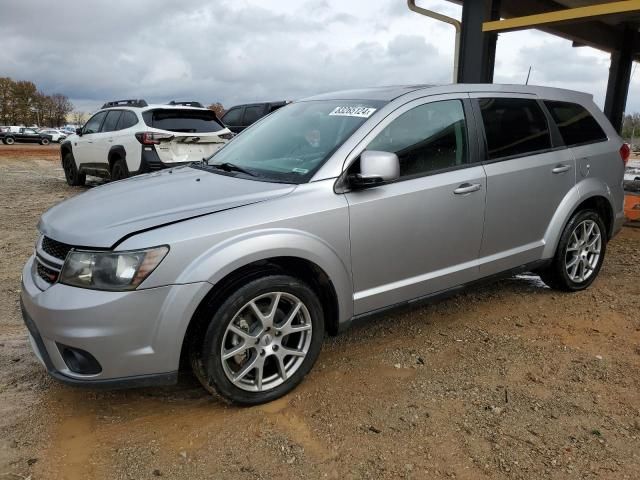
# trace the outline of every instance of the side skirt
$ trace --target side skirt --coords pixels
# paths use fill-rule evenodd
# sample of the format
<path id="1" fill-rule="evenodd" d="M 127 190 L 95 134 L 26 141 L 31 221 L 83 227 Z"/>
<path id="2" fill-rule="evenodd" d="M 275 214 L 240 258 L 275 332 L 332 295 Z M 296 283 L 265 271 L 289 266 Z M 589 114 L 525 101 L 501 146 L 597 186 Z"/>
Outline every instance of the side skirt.
<path id="1" fill-rule="evenodd" d="M 540 260 L 513 268 L 506 271 L 463 284 L 444 290 L 436 292 L 419 297 L 354 316 L 348 321 L 341 323 L 339 327 L 339 333 L 342 333 L 355 324 L 360 324 L 368 320 L 386 315 L 390 313 L 407 309 L 411 309 L 445 299 L 453 296 L 475 286 L 489 284 L 497 281 L 523 272 L 532 271 L 543 268 L 551 263 L 552 259 Z"/>

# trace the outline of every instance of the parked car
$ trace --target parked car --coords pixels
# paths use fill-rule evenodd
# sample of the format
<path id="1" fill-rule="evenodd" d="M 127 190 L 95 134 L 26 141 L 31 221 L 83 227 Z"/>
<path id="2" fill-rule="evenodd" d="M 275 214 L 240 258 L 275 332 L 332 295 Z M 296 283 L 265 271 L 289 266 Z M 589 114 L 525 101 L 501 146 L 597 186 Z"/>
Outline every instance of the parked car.
<path id="1" fill-rule="evenodd" d="M 248 406 L 276 399 L 299 385 L 318 357 L 325 334 L 337 334 L 353 322 L 393 307 L 433 299 L 484 280 L 523 271 L 537 271 L 549 287 L 569 292 L 586 289 L 599 274 L 608 243 L 624 222 L 622 176 L 630 151 L 588 94 L 544 87 L 459 84 L 433 87 L 393 87 L 330 93 L 291 103 L 254 125 L 204 162 L 98 187 L 56 205 L 41 217 L 35 254 L 24 267 L 21 293 L 23 312 L 34 350 L 52 376 L 69 384 L 115 387 L 174 383 L 182 360 L 187 358 L 204 387 L 231 402 Z"/>
<path id="2" fill-rule="evenodd" d="M 12 145 L 15 143 L 39 143 L 42 145 L 48 145 L 52 140 L 52 136 L 45 133 L 40 133 L 32 128 L 19 128 L 18 132 L 13 131 L 3 132 L 0 133 L 0 140 L 7 145 Z"/>
<path id="3" fill-rule="evenodd" d="M 258 103 L 239 105 L 230 108 L 222 117 L 222 123 L 234 133 L 239 133 L 261 118 L 289 103 L 285 101 L 272 102 Z"/>
<path id="4" fill-rule="evenodd" d="M 61 159 L 68 185 L 84 185 L 87 175 L 119 180 L 138 174 L 201 160 L 211 155 L 231 138 L 231 132 L 220 123 L 214 112 L 195 102 L 171 102 L 165 105 L 149 105 L 145 100 L 121 100 L 105 103 L 101 110 L 94 114 L 78 132 L 61 144 Z"/>
<path id="5" fill-rule="evenodd" d="M 62 128 L 61 131 L 68 136 L 75 134 L 76 134 L 77 130 L 77 128 L 69 127 L 70 126 L 66 126 Z"/>
<path id="6" fill-rule="evenodd" d="M 54 142 L 60 143 L 62 141 L 68 136 L 66 133 L 61 130 L 55 129 L 51 129 L 43 128 L 45 129 L 40 129 L 39 128 L 38 133 L 43 133 L 51 136 L 51 140 Z"/>

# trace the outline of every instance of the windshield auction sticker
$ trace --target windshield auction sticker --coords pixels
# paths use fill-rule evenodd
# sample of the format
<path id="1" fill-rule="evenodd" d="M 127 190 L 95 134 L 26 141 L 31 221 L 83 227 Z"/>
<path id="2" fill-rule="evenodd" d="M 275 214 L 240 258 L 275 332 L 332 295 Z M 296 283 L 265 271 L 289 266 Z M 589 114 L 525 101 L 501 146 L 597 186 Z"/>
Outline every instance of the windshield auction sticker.
<path id="1" fill-rule="evenodd" d="M 339 106 L 329 113 L 330 116 L 344 116 L 365 118 L 369 118 L 376 110 L 376 108 L 367 107 L 359 106 Z"/>

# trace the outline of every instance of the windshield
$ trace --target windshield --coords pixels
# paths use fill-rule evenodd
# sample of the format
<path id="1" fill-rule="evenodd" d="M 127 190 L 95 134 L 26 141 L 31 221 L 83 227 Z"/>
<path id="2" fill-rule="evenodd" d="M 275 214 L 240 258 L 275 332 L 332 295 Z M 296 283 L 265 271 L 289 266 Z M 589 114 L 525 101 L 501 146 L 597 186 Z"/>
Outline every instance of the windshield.
<path id="1" fill-rule="evenodd" d="M 335 150 L 343 144 L 384 102 L 376 101 L 327 100 L 293 103 L 279 109 L 240 134 L 207 160 L 208 168 L 224 167 L 225 173 L 252 178 L 258 180 L 276 181 L 290 183 L 305 183 L 316 172 Z"/>

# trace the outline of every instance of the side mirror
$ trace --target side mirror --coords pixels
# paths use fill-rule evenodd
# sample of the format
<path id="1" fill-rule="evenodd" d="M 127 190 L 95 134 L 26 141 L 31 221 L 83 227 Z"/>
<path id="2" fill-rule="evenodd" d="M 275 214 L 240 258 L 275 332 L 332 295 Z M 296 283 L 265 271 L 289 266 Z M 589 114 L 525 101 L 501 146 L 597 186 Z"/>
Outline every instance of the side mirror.
<path id="1" fill-rule="evenodd" d="M 83 132 L 82 128 L 76 128 L 76 130 L 75 131 L 77 135 L 82 136 Z"/>
<path id="2" fill-rule="evenodd" d="M 355 188 L 365 188 L 379 185 L 386 182 L 390 182 L 398 179 L 400 175 L 400 168 L 398 156 L 394 153 L 381 151 L 363 151 L 360 157 L 360 173 L 349 176 L 349 184 Z"/>

